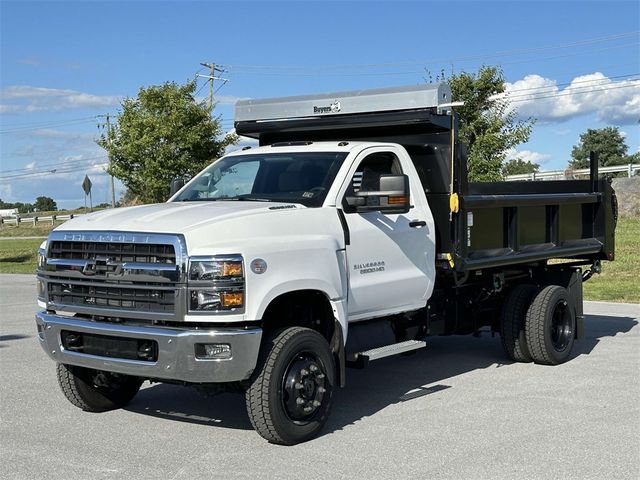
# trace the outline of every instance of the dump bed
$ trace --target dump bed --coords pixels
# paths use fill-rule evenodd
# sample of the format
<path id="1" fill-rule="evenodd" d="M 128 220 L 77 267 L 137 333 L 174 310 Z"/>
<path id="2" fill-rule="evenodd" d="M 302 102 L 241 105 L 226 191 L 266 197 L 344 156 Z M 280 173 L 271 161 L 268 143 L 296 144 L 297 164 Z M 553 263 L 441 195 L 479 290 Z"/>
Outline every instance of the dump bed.
<path id="1" fill-rule="evenodd" d="M 438 269 L 462 272 L 519 264 L 543 262 L 552 258 L 570 258 L 589 262 L 605 259 L 614 260 L 615 202 L 609 180 L 598 178 L 597 161 L 593 160 L 590 180 L 506 182 L 477 183 L 468 181 L 466 147 L 459 142 L 457 116 L 452 110 L 450 89 L 445 84 L 409 87 L 237 102 L 235 127 L 238 134 L 258 139 L 261 145 L 287 141 L 351 140 L 392 142 L 402 145 L 412 158 L 435 219 Z"/>

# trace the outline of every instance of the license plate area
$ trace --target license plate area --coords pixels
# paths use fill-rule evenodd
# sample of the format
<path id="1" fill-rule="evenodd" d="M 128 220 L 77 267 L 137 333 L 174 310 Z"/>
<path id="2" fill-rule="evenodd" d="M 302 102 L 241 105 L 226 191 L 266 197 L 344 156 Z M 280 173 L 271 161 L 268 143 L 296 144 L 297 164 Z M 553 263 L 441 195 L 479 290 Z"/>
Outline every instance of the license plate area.
<path id="1" fill-rule="evenodd" d="M 62 330 L 61 335 L 62 344 L 65 349 L 70 351 L 104 357 L 153 362 L 157 361 L 158 351 L 158 345 L 156 341 L 152 340 L 112 336 Z"/>

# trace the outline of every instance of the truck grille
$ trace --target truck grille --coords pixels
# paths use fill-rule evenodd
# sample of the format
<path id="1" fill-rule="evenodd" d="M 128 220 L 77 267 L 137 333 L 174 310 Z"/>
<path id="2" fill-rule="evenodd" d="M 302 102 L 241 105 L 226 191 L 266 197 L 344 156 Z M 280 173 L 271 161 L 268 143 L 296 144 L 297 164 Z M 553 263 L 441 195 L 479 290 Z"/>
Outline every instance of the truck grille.
<path id="1" fill-rule="evenodd" d="M 51 302 L 61 305 L 75 305 L 89 307 L 101 307 L 119 310 L 132 310 L 146 312 L 173 313 L 175 306 L 175 291 L 152 288 L 124 288 L 106 285 L 81 285 L 66 283 L 48 283 L 48 297 Z"/>
<path id="2" fill-rule="evenodd" d="M 107 257 L 115 262 L 131 262 L 176 264 L 176 258 L 175 249 L 173 245 L 157 244 L 119 243 L 101 242 L 52 241 L 49 251 L 50 258 L 64 259 L 93 260 Z"/>
<path id="3" fill-rule="evenodd" d="M 52 232 L 49 236 L 46 253 L 46 262 L 39 269 L 38 274 L 48 309 L 107 317 L 142 319 L 182 320 L 186 306 L 186 282 L 184 278 L 186 251 L 183 238 L 176 235 L 96 232 Z"/>

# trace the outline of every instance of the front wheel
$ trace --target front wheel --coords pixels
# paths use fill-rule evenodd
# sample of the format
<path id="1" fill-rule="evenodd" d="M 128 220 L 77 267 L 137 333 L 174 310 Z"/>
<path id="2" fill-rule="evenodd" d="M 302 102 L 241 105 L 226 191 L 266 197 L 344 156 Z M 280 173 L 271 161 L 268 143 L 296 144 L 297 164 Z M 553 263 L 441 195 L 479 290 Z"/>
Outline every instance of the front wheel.
<path id="1" fill-rule="evenodd" d="M 328 418 L 335 379 L 335 365 L 332 353 L 325 338 L 317 332 L 308 328 L 292 327 L 280 331 L 269 337 L 263 346 L 261 358 L 254 374 L 252 382 L 245 395 L 247 411 L 251 422 L 256 431 L 269 442 L 286 445 L 293 445 L 310 439 L 320 431 Z"/>
<path id="2" fill-rule="evenodd" d="M 64 395 L 72 404 L 85 411 L 92 412 L 103 412 L 120 408 L 129 403 L 138 392 L 142 383 L 141 379 L 135 377 L 96 370 L 64 364 L 57 364 L 57 376 L 59 385 Z"/>
<path id="3" fill-rule="evenodd" d="M 536 363 L 551 365 L 555 365 L 565 362 L 569 357 L 574 343 L 576 323 L 574 310 L 570 303 L 568 291 L 561 286 L 551 285 L 542 289 L 534 299 L 527 312 L 525 323 L 526 327 L 526 341 L 531 356 Z"/>

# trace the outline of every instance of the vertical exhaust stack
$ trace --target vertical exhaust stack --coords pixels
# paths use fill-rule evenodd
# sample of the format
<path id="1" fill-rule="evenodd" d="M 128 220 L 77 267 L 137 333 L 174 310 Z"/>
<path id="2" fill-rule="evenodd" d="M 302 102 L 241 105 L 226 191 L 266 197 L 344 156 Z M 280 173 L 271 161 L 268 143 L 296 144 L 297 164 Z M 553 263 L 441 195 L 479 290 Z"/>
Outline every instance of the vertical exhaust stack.
<path id="1" fill-rule="evenodd" d="M 598 191 L 599 162 L 598 155 L 595 151 L 590 151 L 590 175 L 591 191 L 595 193 Z"/>

